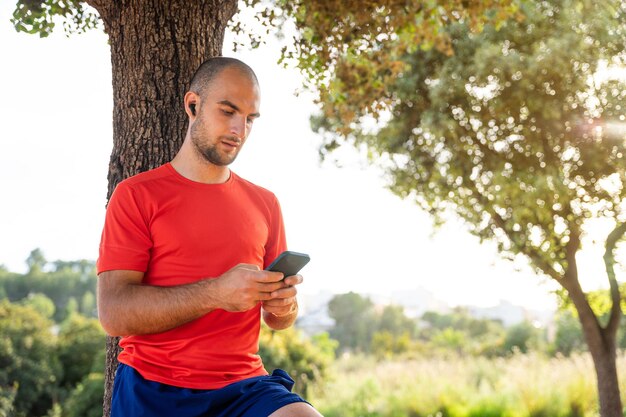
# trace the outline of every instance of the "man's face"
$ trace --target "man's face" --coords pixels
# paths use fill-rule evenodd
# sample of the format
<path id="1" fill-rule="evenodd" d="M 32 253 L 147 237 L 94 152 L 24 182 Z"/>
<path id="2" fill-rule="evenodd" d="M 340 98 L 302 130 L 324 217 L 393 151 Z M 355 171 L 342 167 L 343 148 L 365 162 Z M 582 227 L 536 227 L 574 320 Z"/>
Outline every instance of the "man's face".
<path id="1" fill-rule="evenodd" d="M 214 78 L 209 87 L 196 105 L 197 110 L 196 117 L 190 128 L 190 135 L 192 143 L 197 152 L 209 163 L 219 166 L 226 166 L 234 161 L 247 138 L 251 130 L 253 122 L 259 115 L 260 97 L 258 85 L 247 75 L 235 68 L 230 67 L 223 70 Z"/>

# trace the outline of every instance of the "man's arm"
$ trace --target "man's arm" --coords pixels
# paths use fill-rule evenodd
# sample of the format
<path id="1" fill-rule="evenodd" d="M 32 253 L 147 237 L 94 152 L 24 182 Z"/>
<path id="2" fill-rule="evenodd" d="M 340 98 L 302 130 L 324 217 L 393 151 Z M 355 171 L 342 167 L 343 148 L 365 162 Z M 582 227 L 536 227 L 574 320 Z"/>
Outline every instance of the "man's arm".
<path id="1" fill-rule="evenodd" d="M 281 330 L 292 326 L 296 320 L 298 314 L 297 293 L 296 285 L 302 284 L 303 280 L 302 275 L 296 275 L 287 277 L 283 281 L 286 286 L 271 293 L 271 299 L 263 302 L 263 318 L 266 324 L 271 328 L 275 330 Z"/>
<path id="2" fill-rule="evenodd" d="M 113 336 L 120 336 L 146 334 L 164 332 L 198 318 L 207 313 L 218 308 L 233 312 L 247 311 L 257 305 L 258 301 L 266 301 L 272 298 L 271 294 L 286 286 L 281 280 L 282 274 L 259 270 L 257 265 L 239 264 L 216 279 L 206 279 L 194 283 L 176 286 L 165 287 L 142 285 L 143 273 L 135 271 L 108 271 L 100 273 L 98 281 L 98 311 L 100 322 L 107 333 Z"/>

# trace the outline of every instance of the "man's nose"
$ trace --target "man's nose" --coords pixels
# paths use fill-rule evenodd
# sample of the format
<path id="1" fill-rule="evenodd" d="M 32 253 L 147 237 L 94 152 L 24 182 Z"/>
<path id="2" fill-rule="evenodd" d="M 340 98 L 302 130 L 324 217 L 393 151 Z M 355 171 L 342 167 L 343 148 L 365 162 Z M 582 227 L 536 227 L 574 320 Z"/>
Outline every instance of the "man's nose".
<path id="1" fill-rule="evenodd" d="M 245 117 L 234 117 L 231 126 L 231 133 L 236 136 L 240 139 L 242 140 L 246 138 L 248 132 L 247 131 L 247 125 Z"/>

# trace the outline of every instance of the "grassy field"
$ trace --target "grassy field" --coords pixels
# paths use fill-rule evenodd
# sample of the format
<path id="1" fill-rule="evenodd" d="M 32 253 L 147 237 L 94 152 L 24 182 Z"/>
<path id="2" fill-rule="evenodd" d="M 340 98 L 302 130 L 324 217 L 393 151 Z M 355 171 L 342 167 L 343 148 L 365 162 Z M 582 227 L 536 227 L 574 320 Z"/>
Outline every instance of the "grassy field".
<path id="1" fill-rule="evenodd" d="M 337 361 L 335 375 L 311 401 L 327 417 L 556 417 L 598 417 L 595 377 L 592 361 L 588 355 L 582 354 L 567 358 L 549 358 L 539 354 L 519 354 L 508 358 L 431 358 L 377 362 L 374 358 L 362 357 L 342 358 Z M 626 391 L 626 354 L 621 354 L 618 360 L 621 393 Z"/>

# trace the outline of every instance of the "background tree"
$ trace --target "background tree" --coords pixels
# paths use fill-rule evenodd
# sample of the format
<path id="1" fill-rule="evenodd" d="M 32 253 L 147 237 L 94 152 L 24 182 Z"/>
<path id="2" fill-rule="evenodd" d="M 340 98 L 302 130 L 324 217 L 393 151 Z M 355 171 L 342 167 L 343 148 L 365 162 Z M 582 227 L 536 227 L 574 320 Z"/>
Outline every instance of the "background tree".
<path id="1" fill-rule="evenodd" d="M 56 308 L 52 300 L 45 295 L 40 293 L 30 293 L 27 297 L 21 301 L 21 304 L 27 306 L 31 307 L 41 314 L 41 315 L 47 319 L 52 319 L 55 313 Z"/>
<path id="2" fill-rule="evenodd" d="M 70 315 L 61 325 L 58 337 L 58 356 L 63 368 L 63 376 L 60 381 L 61 385 L 67 387 L 73 387 L 89 374 L 94 365 L 94 361 L 98 356 L 105 342 L 105 334 L 96 318 L 88 318 L 78 314 Z"/>
<path id="3" fill-rule="evenodd" d="M 102 373 L 91 373 L 86 376 L 76 388 L 72 391 L 62 407 L 62 417 L 99 417 L 103 414 L 101 408 L 104 388 L 104 377 Z"/>
<path id="4" fill-rule="evenodd" d="M 329 83 L 329 92 L 321 96 L 323 113 L 313 123 L 324 134 L 327 150 L 344 143 L 367 147 L 374 159 L 381 158 L 389 176 L 391 189 L 403 198 L 410 198 L 442 223 L 451 211 L 465 220 L 472 234 L 498 242 L 500 252 L 509 258 L 525 257 L 537 272 L 556 280 L 575 307 L 596 369 L 601 416 L 615 417 L 623 415 L 616 370 L 616 334 L 621 316 L 619 287 L 615 274 L 615 248 L 626 230 L 626 176 L 624 113 L 625 86 L 622 80 L 598 75 L 602 65 L 624 65 L 626 9 L 624 2 L 595 3 L 573 0 L 554 0 L 523 3 L 523 20 L 505 22 L 501 28 L 488 24 L 480 34 L 472 34 L 467 24 L 451 22 L 445 29 L 455 54 L 403 48 L 401 37 L 387 41 L 382 48 L 398 54 L 396 77 L 383 73 L 377 78 L 379 89 L 374 93 L 367 89 L 376 52 L 337 51 L 345 63 L 345 72 L 338 66 Z M 580 285 L 576 257 L 591 219 L 603 219 L 614 228 L 606 240 L 605 261 L 611 304 L 608 320 L 601 323 Z M 384 116 L 387 120 L 372 132 L 371 117 Z"/>
<path id="5" fill-rule="evenodd" d="M 371 325 L 374 329 L 370 343 L 369 350 L 380 358 L 389 357 L 407 352 L 412 348 L 412 340 L 415 336 L 417 329 L 417 324 L 414 320 L 407 317 L 402 306 L 394 305 L 386 305 Z"/>
<path id="6" fill-rule="evenodd" d="M 43 253 L 40 249 L 34 249 L 30 254 L 26 261 L 30 273 L 35 273 L 40 272 L 46 267 L 47 261 Z"/>
<path id="7" fill-rule="evenodd" d="M 0 298 L 6 298 L 11 301 L 34 305 L 39 309 L 49 309 L 47 299 L 52 302 L 53 314 L 51 318 L 57 323 L 63 322 L 71 312 L 79 312 L 87 316 L 96 318 L 95 303 L 96 282 L 95 263 L 88 260 L 47 262 L 40 249 L 35 249 L 28 258 L 29 271 L 24 274 L 19 274 L 0 270 Z M 35 252 L 39 260 L 35 263 L 31 263 Z"/>
<path id="8" fill-rule="evenodd" d="M 0 371 L 0 411 L 7 415 L 22 417 L 30 416 L 35 417 L 45 415 L 51 406 L 58 392 L 56 388 L 61 374 L 61 369 L 55 353 L 55 339 L 51 332 L 52 322 L 32 307 L 12 304 L 5 300 L 1 300 L 0 308 Z"/>
<path id="9" fill-rule="evenodd" d="M 336 295 L 330 300 L 328 307 L 329 315 L 335 322 L 333 327 L 330 331 L 330 336 L 339 342 L 340 351 L 355 351 L 368 352 L 370 345 L 376 319 L 373 302 L 368 298 L 352 292 L 349 293 Z"/>
<path id="10" fill-rule="evenodd" d="M 555 321 L 556 329 L 552 348 L 554 353 L 559 353 L 568 356 L 575 352 L 585 350 L 585 344 L 584 339 L 579 321 L 573 312 L 566 310 L 558 312 Z"/>
<path id="11" fill-rule="evenodd" d="M 506 335 L 506 331 L 501 321 L 493 319 L 472 317 L 467 308 L 455 307 L 450 313 L 426 312 L 422 315 L 420 329 L 418 334 L 420 339 L 437 348 L 452 348 L 459 353 L 464 354 L 495 356 L 503 354 L 503 346 Z"/>
<path id="12" fill-rule="evenodd" d="M 386 331 L 395 336 L 406 334 L 410 337 L 415 337 L 417 328 L 416 322 L 405 315 L 404 311 L 404 307 L 397 305 L 386 305 L 381 312 L 376 325 L 376 331 Z"/>
<path id="13" fill-rule="evenodd" d="M 80 381 L 69 393 L 62 405 L 61 411 L 62 417 L 97 417 L 102 415 L 102 406 L 105 386 L 104 381 L 105 358 L 106 352 L 102 343 L 93 360 L 92 365 L 88 373 L 84 374 Z M 101 334 L 99 337 L 100 341 L 105 336 Z"/>
<path id="14" fill-rule="evenodd" d="M 0 348 L 0 416 L 34 416 L 89 415 L 95 411 L 100 414 L 103 395 L 104 333 L 95 316 L 94 310 L 96 277 L 93 262 L 84 260 L 47 262 L 41 250 L 34 250 L 29 257 L 29 270 L 24 274 L 13 273 L 0 268 L 0 333 L 2 337 Z M 99 389 L 93 389 L 99 377 Z M 80 315 L 83 310 L 91 317 Z"/>
<path id="15" fill-rule="evenodd" d="M 536 350 L 540 345 L 542 338 L 542 334 L 540 330 L 535 327 L 529 321 L 524 321 L 510 327 L 507 329 L 503 347 L 505 352 L 510 353 L 526 353 L 534 349 Z"/>
<path id="16" fill-rule="evenodd" d="M 63 18 L 65 30 L 79 32 L 95 27 L 102 22 L 111 47 L 113 82 L 113 148 L 109 168 L 108 198 L 117 184 L 124 178 L 158 166 L 172 159 L 182 142 L 187 123 L 186 116 L 180 105 L 191 74 L 205 59 L 221 54 L 225 28 L 237 9 L 237 0 L 191 2 L 180 0 L 169 1 L 166 5 L 146 0 L 18 0 L 13 20 L 16 30 L 47 36 L 54 28 L 58 17 Z M 475 29 L 489 19 L 482 16 L 492 7 L 510 4 L 507 0 L 478 1 L 476 6 L 463 7 L 457 0 L 447 0 L 426 6 L 420 1 L 411 2 L 383 1 L 378 2 L 284 1 L 280 0 L 277 7 L 296 20 L 298 29 L 302 31 L 293 54 L 301 54 L 300 68 L 307 72 L 322 92 L 327 90 L 319 75 L 335 67 L 336 52 L 344 50 L 356 51 L 379 44 L 379 36 L 392 37 L 397 30 L 406 45 L 418 45 L 427 38 L 431 44 L 441 40 L 442 49 L 446 49 L 445 36 L 438 36 L 438 28 L 446 21 L 467 19 Z M 107 339 L 106 394 L 104 408 L 105 417 L 110 414 L 110 394 L 118 350 L 117 339 Z M 278 15 L 271 6 L 261 11 L 261 15 L 270 25 Z M 342 29 L 323 38 L 306 28 L 312 22 L 317 30 Z M 499 17 L 505 16 L 508 9 L 501 7 Z M 379 86 L 380 76 L 371 84 Z M 257 0 L 250 0 L 249 4 L 258 4 Z M 309 18 L 320 20 L 311 22 Z"/>

